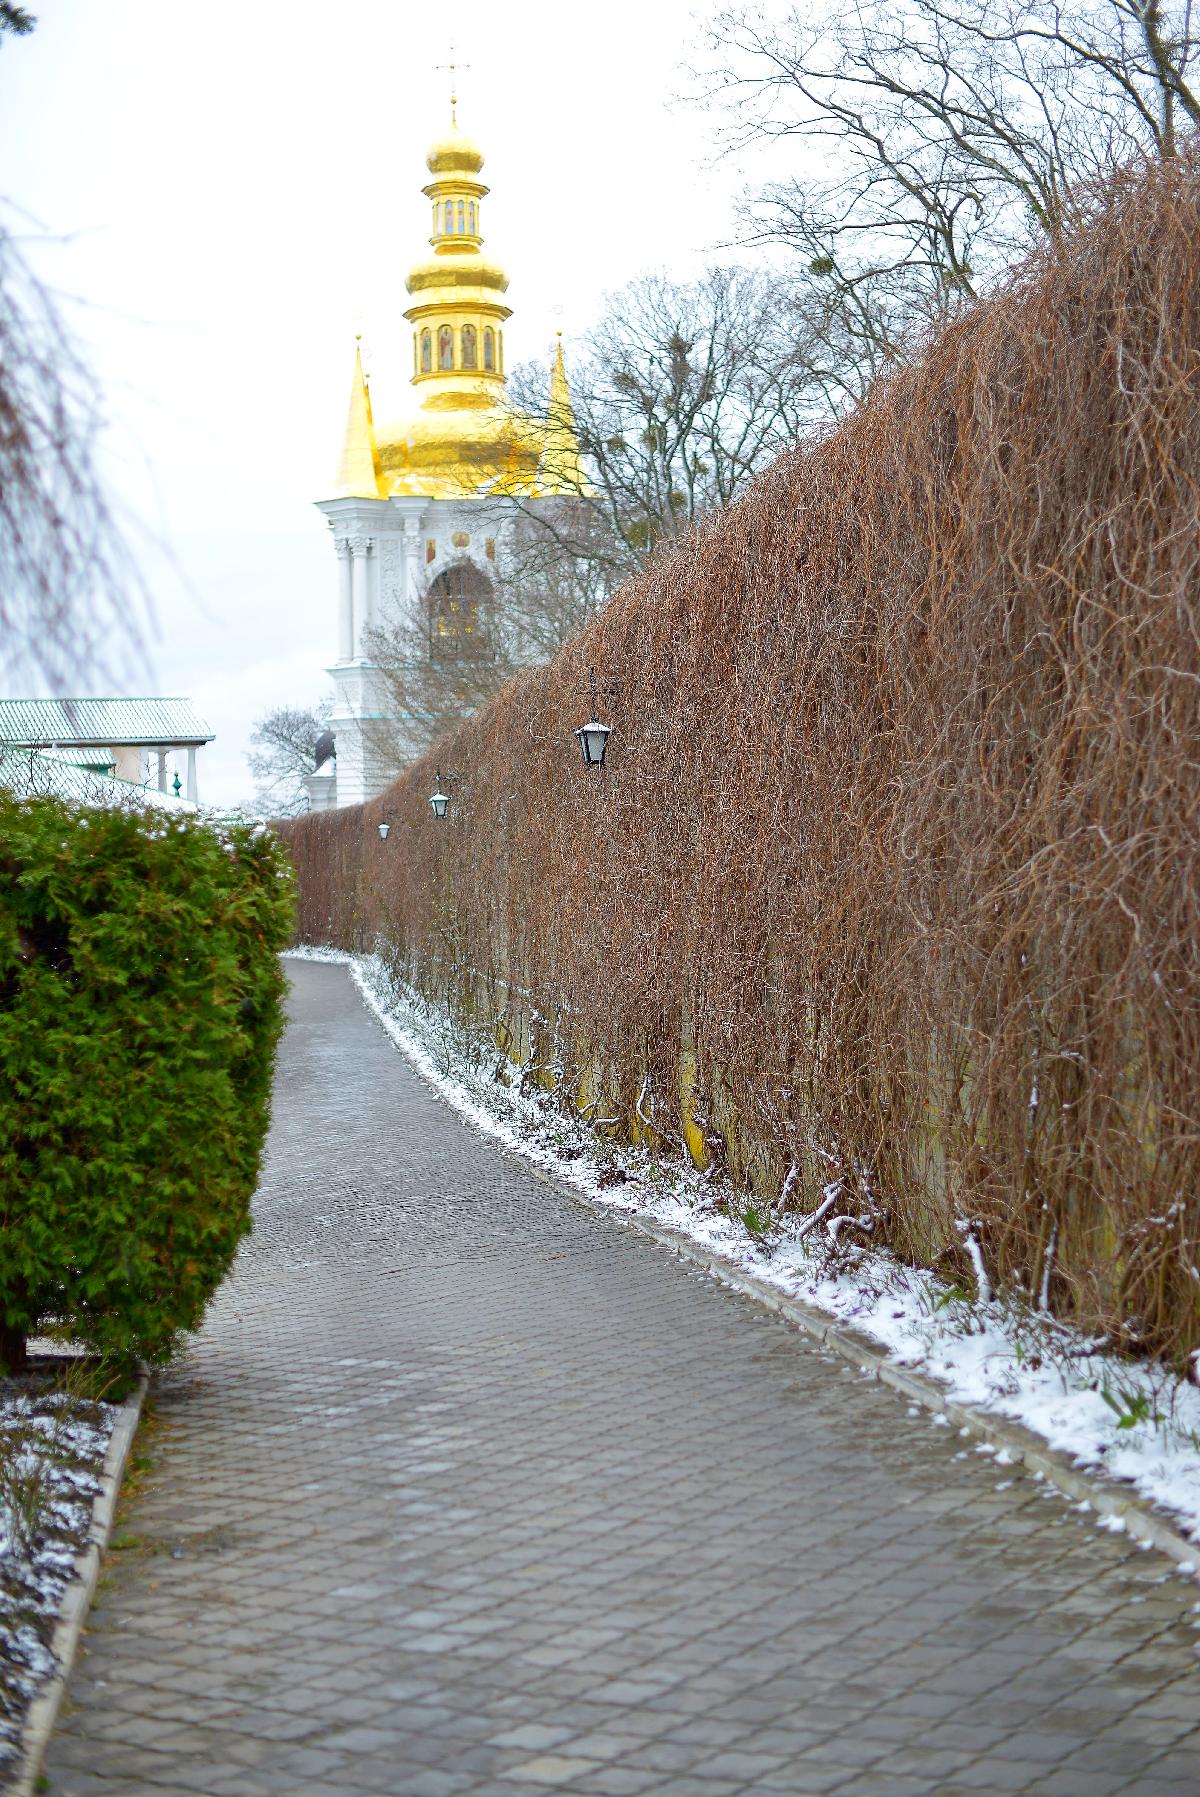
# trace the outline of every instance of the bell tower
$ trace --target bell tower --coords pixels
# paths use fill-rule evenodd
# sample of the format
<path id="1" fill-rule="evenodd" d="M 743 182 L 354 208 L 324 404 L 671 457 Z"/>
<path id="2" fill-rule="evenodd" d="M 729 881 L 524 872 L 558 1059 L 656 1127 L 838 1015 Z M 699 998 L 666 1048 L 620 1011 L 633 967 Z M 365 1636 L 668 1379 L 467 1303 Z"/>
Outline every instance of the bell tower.
<path id="1" fill-rule="evenodd" d="M 483 251 L 484 153 L 458 126 L 453 94 L 450 127 L 429 147 L 423 195 L 430 208 L 429 251 L 407 276 L 413 409 L 398 422 L 376 425 L 371 392 L 357 348 L 344 439 L 332 496 L 318 503 L 331 528 L 337 564 L 336 659 L 330 671 L 337 693 L 331 722 L 337 751 L 308 782 L 313 809 L 357 803 L 378 793 L 414 751 L 409 723 L 393 714 L 387 682 L 372 656 L 377 633 L 394 631 L 432 660 L 498 652 L 481 622 L 502 582 L 514 500 L 536 505 L 584 488 L 560 345 L 552 369 L 548 421 L 515 411 L 506 398 L 504 327 L 510 317 L 505 270 Z"/>

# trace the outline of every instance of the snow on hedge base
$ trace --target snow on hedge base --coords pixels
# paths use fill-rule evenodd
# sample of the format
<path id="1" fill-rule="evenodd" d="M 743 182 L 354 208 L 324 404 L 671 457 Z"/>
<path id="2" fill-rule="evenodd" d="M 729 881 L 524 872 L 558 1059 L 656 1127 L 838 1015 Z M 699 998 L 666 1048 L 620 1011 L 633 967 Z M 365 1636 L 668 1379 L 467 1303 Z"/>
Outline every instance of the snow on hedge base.
<path id="1" fill-rule="evenodd" d="M 180 1330 L 195 1327 L 245 1232 L 267 1121 L 274 1049 L 281 1027 L 282 979 L 277 958 L 292 925 L 291 879 L 275 836 L 243 825 L 219 830 L 196 819 L 101 809 L 78 812 L 49 797 L 19 803 L 0 793 L 0 1354 L 19 1365 L 24 1339 L 46 1320 L 66 1323 L 73 1339 L 103 1354 L 162 1359 Z"/>

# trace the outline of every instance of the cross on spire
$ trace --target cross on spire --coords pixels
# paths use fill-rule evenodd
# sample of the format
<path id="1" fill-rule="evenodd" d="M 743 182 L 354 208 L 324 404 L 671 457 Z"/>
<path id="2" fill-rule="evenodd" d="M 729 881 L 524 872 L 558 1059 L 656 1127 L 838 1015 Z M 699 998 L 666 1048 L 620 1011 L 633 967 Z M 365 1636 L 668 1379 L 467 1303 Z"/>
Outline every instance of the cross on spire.
<path id="1" fill-rule="evenodd" d="M 456 128 L 457 80 L 458 73 L 462 70 L 470 69 L 471 65 L 458 63 L 455 59 L 456 52 L 455 47 L 452 43 L 449 48 L 450 60 L 447 64 L 435 65 L 435 71 L 447 72 L 451 75 L 450 90 L 451 119 L 452 127 Z"/>

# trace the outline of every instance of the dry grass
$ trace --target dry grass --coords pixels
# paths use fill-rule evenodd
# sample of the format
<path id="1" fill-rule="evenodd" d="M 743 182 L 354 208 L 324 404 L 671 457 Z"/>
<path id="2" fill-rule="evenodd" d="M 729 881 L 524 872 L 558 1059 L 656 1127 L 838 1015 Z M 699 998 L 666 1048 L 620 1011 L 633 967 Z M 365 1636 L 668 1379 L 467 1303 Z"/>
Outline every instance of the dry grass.
<path id="1" fill-rule="evenodd" d="M 833 434 L 785 456 L 749 493 L 621 591 L 587 633 L 546 668 L 521 675 L 436 752 L 456 772 L 454 822 L 439 828 L 428 816 L 432 758 L 364 808 L 298 820 L 288 832 L 301 877 L 303 939 L 362 947 L 382 932 L 417 983 L 462 1005 L 495 1004 L 519 1035 L 550 1019 L 571 1082 L 599 1078 L 630 1119 L 647 1077 L 661 1131 L 678 1099 L 681 1045 L 696 1056 L 698 1101 L 737 1178 L 776 1193 L 795 1160 L 792 1201 L 809 1207 L 832 1176 L 868 1192 L 876 1236 L 914 1259 L 971 1277 L 970 1232 L 993 1280 L 1132 1347 L 1180 1360 L 1200 1343 L 1200 1000 L 1197 880 L 1200 869 L 1200 643 L 1200 164 L 1184 163 L 1117 181 L 1094 219 L 953 328 Z M 615 697 L 609 765 L 601 778 L 579 766 L 570 731 L 585 715 L 589 664 Z M 385 807 L 397 822 L 386 844 L 374 828 Z"/>

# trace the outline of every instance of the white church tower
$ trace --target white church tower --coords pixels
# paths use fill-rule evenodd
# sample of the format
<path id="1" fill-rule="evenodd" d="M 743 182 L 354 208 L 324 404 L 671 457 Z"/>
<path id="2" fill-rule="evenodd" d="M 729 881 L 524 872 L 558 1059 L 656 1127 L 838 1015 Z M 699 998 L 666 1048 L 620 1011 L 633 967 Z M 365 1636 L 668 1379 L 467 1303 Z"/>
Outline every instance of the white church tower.
<path id="1" fill-rule="evenodd" d="M 411 268 L 407 281 L 416 410 L 408 420 L 375 430 L 369 389 L 357 350 L 345 438 L 332 497 L 318 503 L 331 527 L 337 567 L 337 659 L 330 670 L 337 692 L 332 722 L 336 751 L 308 780 L 312 809 L 356 804 L 379 793 L 403 762 L 404 721 L 392 715 L 385 680 L 368 655 L 368 632 L 375 626 L 419 624 L 430 655 L 452 657 L 474 626 L 504 565 L 513 502 L 585 492 L 559 348 L 553 371 L 549 428 L 506 404 L 504 326 L 512 311 L 503 301 L 508 278 L 482 251 L 483 154 L 455 125 L 453 103 L 451 129 L 428 152 L 432 255 Z"/>

